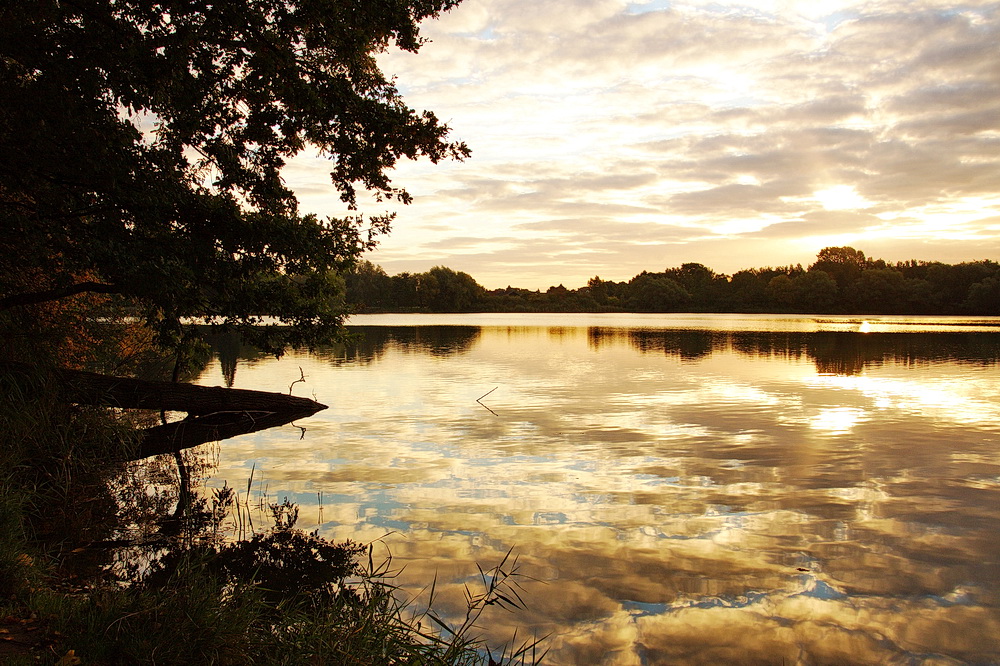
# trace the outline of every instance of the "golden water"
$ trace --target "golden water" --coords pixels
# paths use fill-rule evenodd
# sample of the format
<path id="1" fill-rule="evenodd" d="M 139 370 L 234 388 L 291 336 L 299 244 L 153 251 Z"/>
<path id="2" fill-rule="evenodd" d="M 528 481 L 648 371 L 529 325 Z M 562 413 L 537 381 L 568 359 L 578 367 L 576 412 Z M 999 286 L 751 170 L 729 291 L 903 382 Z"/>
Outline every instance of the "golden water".
<path id="1" fill-rule="evenodd" d="M 235 387 L 287 392 L 292 381 L 295 395 L 313 396 L 331 408 L 293 425 L 226 441 L 219 448 L 219 466 L 209 485 L 245 486 L 253 466 L 254 493 L 300 503 L 300 526 L 334 539 L 377 540 L 404 569 L 397 582 L 414 595 L 436 576 L 440 611 L 461 609 L 461 588 L 513 547 L 520 560 L 526 611 L 491 612 L 483 630 L 492 641 L 549 633 L 547 663 L 939 663 L 1000 662 L 1000 321 L 980 319 L 633 315 L 382 316 L 355 319 L 366 338 L 355 345 L 271 359 L 244 352 L 236 367 Z M 223 383 L 218 359 L 202 376 L 202 384 Z"/>

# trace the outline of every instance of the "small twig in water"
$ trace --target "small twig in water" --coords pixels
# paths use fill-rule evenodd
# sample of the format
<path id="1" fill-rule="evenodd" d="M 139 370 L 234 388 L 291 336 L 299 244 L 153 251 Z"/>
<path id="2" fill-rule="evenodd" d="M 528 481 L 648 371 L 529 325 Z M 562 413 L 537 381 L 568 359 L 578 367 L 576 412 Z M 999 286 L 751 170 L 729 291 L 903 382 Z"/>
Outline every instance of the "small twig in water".
<path id="1" fill-rule="evenodd" d="M 295 383 L 305 382 L 305 377 L 304 372 L 299 365 L 300 374 L 300 378 L 292 382 L 289 387 L 289 395 L 293 394 L 292 393 L 292 388 Z"/>
<path id="2" fill-rule="evenodd" d="M 495 387 L 476 400 L 477 402 L 495 416 L 499 415 L 490 408 L 480 401 L 484 398 L 489 395 L 499 387 Z"/>

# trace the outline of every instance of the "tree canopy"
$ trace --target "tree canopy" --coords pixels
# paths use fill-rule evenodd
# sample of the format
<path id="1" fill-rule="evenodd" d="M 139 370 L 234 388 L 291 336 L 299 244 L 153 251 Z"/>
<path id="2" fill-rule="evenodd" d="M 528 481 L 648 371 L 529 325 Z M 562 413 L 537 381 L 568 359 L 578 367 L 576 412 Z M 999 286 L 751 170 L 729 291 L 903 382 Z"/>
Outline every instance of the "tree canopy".
<path id="1" fill-rule="evenodd" d="M 510 287 L 486 291 L 470 276 L 441 266 L 419 274 L 403 273 L 391 276 L 374 264 L 363 262 L 348 272 L 346 283 L 347 301 L 366 311 L 503 312 L 721 312 L 776 313 L 987 315 L 1000 314 L 1000 264 L 990 260 L 949 264 L 911 260 L 891 265 L 881 259 L 866 258 L 863 252 L 850 247 L 828 247 L 820 251 L 814 264 L 805 269 L 801 265 L 743 269 L 728 277 L 698 263 L 687 263 L 659 272 L 644 271 L 626 282 L 607 281 L 595 276 L 582 288 L 551 287 L 544 292 Z M 463 289 L 436 289 L 447 277 L 461 282 Z"/>
<path id="2" fill-rule="evenodd" d="M 379 200 L 411 201 L 408 192 L 392 183 L 388 173 L 400 158 L 461 159 L 470 154 L 465 144 L 448 140 L 448 128 L 430 112 L 410 109 L 376 64 L 375 56 L 392 45 L 412 52 L 420 48 L 419 23 L 457 5 L 457 0 L 36 0 L 2 3 L 0 17 L 0 312 L 87 292 L 121 295 L 157 330 L 163 342 L 176 342 L 184 333 L 184 318 L 198 317 L 245 330 L 270 315 L 291 334 L 281 338 L 272 326 L 265 344 L 277 351 L 286 343 L 311 343 L 332 336 L 342 323 L 342 274 L 389 227 L 390 215 L 363 216 L 357 213 L 358 191 L 369 191 Z M 330 159 L 330 181 L 351 214 L 339 219 L 303 214 L 280 173 L 287 160 L 309 148 Z"/>

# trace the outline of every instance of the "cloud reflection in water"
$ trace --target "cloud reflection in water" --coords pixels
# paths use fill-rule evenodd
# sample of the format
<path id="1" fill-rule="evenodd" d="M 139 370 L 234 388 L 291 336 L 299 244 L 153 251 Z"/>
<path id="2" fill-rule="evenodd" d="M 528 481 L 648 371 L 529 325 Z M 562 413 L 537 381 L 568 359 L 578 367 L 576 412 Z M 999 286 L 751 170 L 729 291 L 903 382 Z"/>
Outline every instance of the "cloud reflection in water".
<path id="1" fill-rule="evenodd" d="M 238 367 L 237 386 L 283 391 L 302 365 L 313 393 L 333 407 L 304 422 L 308 435 L 279 431 L 238 438 L 222 445 L 218 482 L 239 486 L 254 462 L 273 495 L 302 503 L 302 527 L 318 522 L 317 491 L 323 491 L 323 535 L 365 541 L 385 536 L 396 562 L 406 566 L 401 583 L 415 593 L 436 575 L 443 608 L 461 609 L 461 588 L 479 563 L 489 567 L 514 545 L 524 571 L 542 582 L 528 584 L 526 612 L 492 615 L 483 623 L 493 639 L 504 640 L 515 626 L 552 634 L 552 663 L 891 662 L 1000 660 L 1000 453 L 997 448 L 1000 395 L 997 334 L 679 331 L 528 327 L 374 329 L 360 345 Z M 212 366 L 204 381 L 216 384 L 220 367 Z M 496 385 L 485 401 L 496 416 L 475 401 Z"/>

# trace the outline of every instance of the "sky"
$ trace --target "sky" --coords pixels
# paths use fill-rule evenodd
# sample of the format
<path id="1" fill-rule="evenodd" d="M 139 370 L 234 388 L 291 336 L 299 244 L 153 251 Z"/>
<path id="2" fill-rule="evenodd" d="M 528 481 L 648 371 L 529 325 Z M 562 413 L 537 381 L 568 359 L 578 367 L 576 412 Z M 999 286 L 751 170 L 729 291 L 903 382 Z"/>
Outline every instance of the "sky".
<path id="1" fill-rule="evenodd" d="M 695 261 L 726 275 L 745 268 L 811 263 L 823 247 L 849 245 L 886 261 L 1000 259 L 1000 2 L 759 0 L 700 2 L 597 0 L 468 0 L 421 28 L 427 42 L 416 55 L 391 49 L 378 60 L 411 108 L 432 110 L 473 153 L 466 162 L 401 162 L 391 175 L 394 184 L 410 191 L 415 201 L 395 209 L 369 202 L 359 211 L 368 215 L 397 210 L 393 230 L 367 258 L 391 273 L 426 271 L 437 264 L 469 273 L 486 288 L 513 286 L 543 290 L 558 283 L 576 289 L 595 276 L 614 281 Z M 299 195 L 303 212 L 344 215 L 322 159 L 301 156 L 286 168 L 286 180 Z"/>

